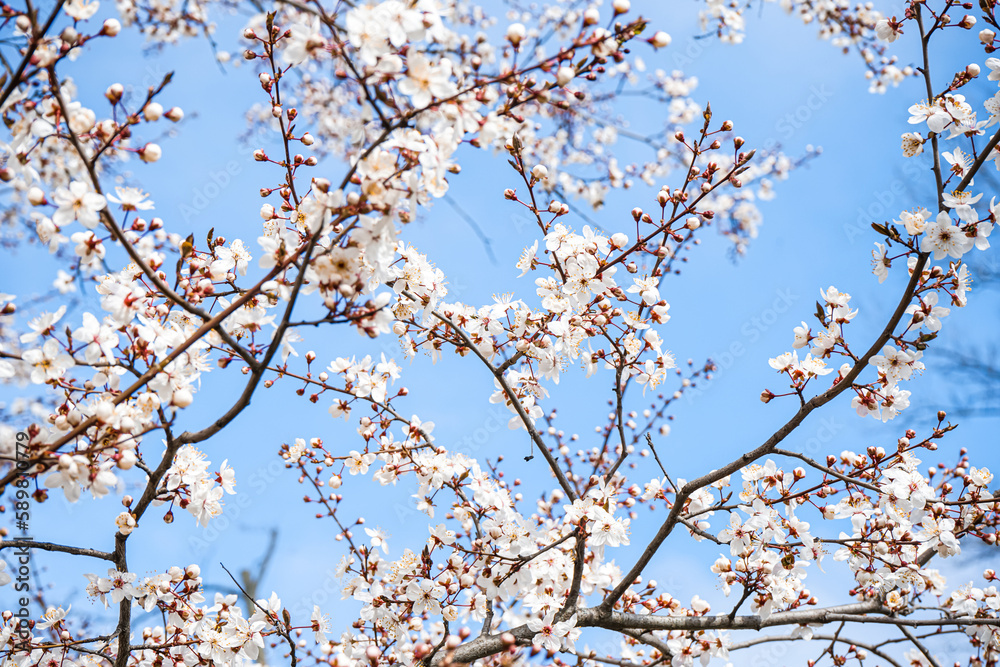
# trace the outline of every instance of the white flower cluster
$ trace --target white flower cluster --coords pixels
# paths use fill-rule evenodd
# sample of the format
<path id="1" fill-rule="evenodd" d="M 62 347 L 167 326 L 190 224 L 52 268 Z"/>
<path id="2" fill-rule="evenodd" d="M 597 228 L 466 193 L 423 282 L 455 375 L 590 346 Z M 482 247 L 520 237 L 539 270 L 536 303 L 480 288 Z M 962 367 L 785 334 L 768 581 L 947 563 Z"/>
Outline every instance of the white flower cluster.
<path id="1" fill-rule="evenodd" d="M 223 494 L 235 494 L 235 473 L 226 460 L 221 463 L 219 472 L 215 474 L 209 472 L 210 461 L 206 459 L 205 455 L 192 445 L 184 445 L 178 451 L 171 466 L 164 477 L 162 488 L 155 501 L 159 504 L 168 500 L 178 504 L 194 516 L 201 526 L 207 526 L 210 520 L 223 514 Z"/>
<path id="2" fill-rule="evenodd" d="M 383 470 L 373 473 L 376 480 L 387 484 L 385 469 L 392 469 L 392 481 L 412 469 L 420 483 L 418 496 L 431 497 L 446 486 L 454 490 L 459 500 L 449 509 L 466 534 L 478 535 L 474 552 L 461 547 L 454 532 L 442 525 L 431 527 L 423 557 L 407 549 L 396 561 L 382 560 L 375 546 L 387 551 L 384 531 L 366 529 L 373 549 L 367 552 L 368 567 L 358 571 L 353 560 L 343 559 L 337 573 L 342 575 L 354 573 L 344 586 L 344 597 L 362 601 L 359 619 L 391 633 L 400 633 L 411 616 L 427 613 L 451 621 L 483 620 L 492 608 L 504 607 L 503 620 L 512 625 L 526 622 L 536 628 L 535 645 L 552 650 L 571 649 L 580 632 L 574 618 L 554 620 L 573 581 L 565 575 L 572 567 L 572 539 L 567 547 L 538 551 L 547 545 L 582 533 L 596 556 L 585 564 L 581 595 L 614 585 L 621 576 L 616 566 L 604 560 L 604 548 L 628 545 L 629 519 L 616 515 L 618 489 L 597 482 L 586 496 L 564 507 L 564 516 L 537 523 L 523 518 L 509 494 L 474 461 L 459 454 L 446 454 L 384 439 L 379 456 Z M 364 654 L 367 645 L 344 641 L 341 649 L 350 660 Z M 421 562 L 431 557 L 444 565 L 432 575 Z M 555 491 L 545 505 L 554 508 L 564 497 Z M 420 652 L 420 647 L 409 644 L 400 650 Z M 382 604 L 384 599 L 398 600 L 398 605 Z M 433 516 L 433 505 L 424 510 Z"/>
<path id="3" fill-rule="evenodd" d="M 775 151 L 754 151 L 691 96 L 699 81 L 679 71 L 647 70 L 638 48 L 667 49 L 672 37 L 629 15 L 631 3 L 512 6 L 503 24 L 476 6 L 450 0 L 403 0 L 330 6 L 287 2 L 252 17 L 242 35 L 266 101 L 250 113 L 252 125 L 280 139 L 278 149 L 251 152 L 265 176 L 256 244 L 210 231 L 205 241 L 168 232 L 151 196 L 136 186 L 102 186 L 109 171 L 122 182 L 135 177 L 124 161 L 155 162 L 163 150 L 136 138 L 185 115 L 158 102 L 168 81 L 137 99 L 119 83 L 105 89 L 106 110 L 84 107 L 73 81 L 55 75 L 90 39 L 114 37 L 123 26 L 115 19 L 87 28 L 98 2 L 73 0 L 59 6 L 75 23 L 49 35 L 33 13 L 11 9 L 15 37 L 30 44 L 22 80 L 6 83 L 0 105 L 10 143 L 0 144 L 0 179 L 9 184 L 11 208 L 62 266 L 52 286 L 65 296 L 92 281 L 101 305 L 68 324 L 65 304 L 48 313 L 34 302 L 18 313 L 13 295 L 0 294 L 0 378 L 44 391 L 49 403 L 21 401 L 12 412 L 39 418 L 13 446 L 11 429 L 0 425 L 0 461 L 29 457 L 34 467 L 14 493 L 44 501 L 48 489 L 61 489 L 68 501 L 105 497 L 146 474 L 144 500 L 123 498 L 111 571 L 88 575 L 87 593 L 106 606 L 136 606 L 163 624 L 136 630 L 129 665 L 255 665 L 267 644 L 285 642 L 297 665 L 470 664 L 490 655 L 453 661 L 448 652 L 502 640 L 492 659 L 514 665 L 535 659 L 517 645 L 585 661 L 604 660 L 579 644 L 587 627 L 615 618 L 628 631 L 661 622 L 674 629 L 628 632 L 613 662 L 681 666 L 727 658 L 732 642 L 706 599 L 683 604 L 655 582 L 635 576 L 685 528 L 692 539 L 727 545 L 712 568 L 726 593 L 742 590 L 753 614 L 774 624 L 789 610 L 805 617 L 818 602 L 805 585 L 811 563 L 821 564 L 828 543 L 853 576 L 851 594 L 868 611 L 906 619 L 936 595 L 937 623 L 959 619 L 986 663 L 998 648 L 996 572 L 951 591 L 929 560 L 957 556 L 968 538 L 996 544 L 996 504 L 989 470 L 960 462 L 921 473 L 915 453 L 952 429 L 943 419 L 923 443 L 909 430 L 891 454 L 879 446 L 815 461 L 771 444 L 690 482 L 663 467 L 653 480 L 634 458 L 641 438 L 669 434 L 667 406 L 716 369 L 712 362 L 679 370 L 660 333 L 671 316 L 667 278 L 712 225 L 742 253 L 761 228 L 760 203 L 799 163 Z M 150 504 L 178 506 L 207 527 L 236 488 L 228 458 L 217 469 L 195 445 L 214 436 L 261 391 L 283 382 L 356 427 L 357 441 L 292 436 L 279 452 L 285 465 L 319 492 L 303 499 L 336 524 L 349 553 L 336 570 L 359 621 L 334 641 L 323 613 L 285 609 L 275 593 L 243 612 L 234 595 L 217 594 L 209 607 L 197 565 L 142 578 L 118 560 Z M 769 360 L 803 407 L 795 425 L 813 408 L 805 389 L 813 379 L 853 393 L 854 410 L 889 421 L 910 404 L 904 384 L 924 369 L 923 352 L 970 289 L 965 253 L 987 249 L 996 214 L 970 180 L 986 153 L 953 145 L 939 154 L 945 186 L 936 214 L 917 207 L 882 225 L 872 260 L 880 283 L 905 256 L 912 284 L 897 327 L 864 354 L 852 349 L 845 331 L 859 313 L 838 288 L 822 289 L 815 328 L 796 326 L 791 350 Z M 406 356 L 455 354 L 485 367 L 497 422 L 525 430 L 559 485 L 531 495 L 482 452 L 444 447 L 433 423 L 401 411 L 400 366 L 386 353 L 332 355 L 315 369 L 316 353 L 295 350 L 311 328 L 342 323 L 369 339 L 391 334 Z M 450 192 L 466 147 L 505 152 L 513 172 L 502 195 L 531 233 L 515 268 L 530 280 L 526 295 L 499 294 L 483 305 L 450 302 L 446 273 L 403 237 L 403 229 Z M 875 92 L 909 76 L 879 44 L 904 38 L 927 3 L 912 2 L 902 21 L 850 2 L 783 0 L 782 7 L 819 26 L 822 37 L 863 57 Z M 977 138 L 998 121 L 1000 93 L 983 102 L 990 116 L 982 121 L 958 89 L 980 74 L 971 65 L 939 97 L 912 106 L 904 154 L 918 157 L 926 146 Z M 50 607 L 23 644 L 7 614 L 0 629 L 0 657 L 17 665 L 80 665 L 109 658 L 114 647 L 78 637 L 67 608 Z M 384 528 L 344 520 L 341 490 L 369 477 L 381 487 L 411 483 L 414 503 L 389 509 L 435 519 L 425 543 L 401 551 Z M 562 431 L 549 398 L 573 366 L 614 379 L 608 417 L 589 439 Z M 121 19 L 158 44 L 213 30 L 206 0 L 119 0 Z M 232 367 L 247 381 L 242 394 L 212 425 L 175 436 L 172 426 L 196 398 L 203 372 Z M 598 210 L 611 194 L 643 183 L 660 190 L 611 231 L 570 225 L 573 197 Z M 625 93 L 663 106 L 664 127 L 645 137 L 616 117 L 611 100 Z M 702 21 L 724 41 L 742 40 L 747 4 L 707 0 Z M 614 560 L 629 557 L 641 502 L 666 514 L 659 532 L 629 571 Z M 638 139 L 651 154 L 631 164 L 614 151 L 622 136 Z M 768 456 L 799 459 L 821 479 L 806 481 L 806 468 L 785 469 Z M 166 448 L 159 467 L 149 434 L 163 431 Z M 337 186 L 309 169 L 344 169 Z M 790 637 L 812 638 L 812 625 L 798 622 Z M 743 482 L 736 497 L 726 489 L 738 468 Z M 821 537 L 819 516 L 843 529 Z M 1000 81 L 1000 59 L 989 58 L 990 80 Z M 13 581 L 0 560 L 0 586 Z M 661 389 L 678 375 L 676 392 Z"/>

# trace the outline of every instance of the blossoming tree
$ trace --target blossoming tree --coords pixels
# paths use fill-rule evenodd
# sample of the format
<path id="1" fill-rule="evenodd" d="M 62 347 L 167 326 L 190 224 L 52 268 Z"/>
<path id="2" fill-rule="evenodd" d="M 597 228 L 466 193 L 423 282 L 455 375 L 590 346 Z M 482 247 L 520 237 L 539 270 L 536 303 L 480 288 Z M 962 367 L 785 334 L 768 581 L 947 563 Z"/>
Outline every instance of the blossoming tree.
<path id="1" fill-rule="evenodd" d="M 0 294 L 0 376 L 12 387 L 30 387 L 36 422 L 4 425 L 0 445 L 2 623 L 0 649 L 5 665 L 252 665 L 266 657 L 289 665 L 510 664 L 533 661 L 620 666 L 740 662 L 739 651 L 762 643 L 814 641 L 814 662 L 937 665 L 936 641 L 961 636 L 970 664 L 997 664 L 1000 653 L 1000 594 L 993 569 L 979 582 L 949 581 L 936 566 L 972 543 L 996 544 L 998 499 L 989 490 L 993 475 L 964 453 L 926 474 L 920 468 L 954 427 L 943 414 L 923 433 L 907 427 L 908 383 L 953 307 L 965 307 L 970 278 L 963 257 L 988 248 L 996 207 L 972 181 L 989 160 L 1000 164 L 1000 95 L 968 101 L 959 89 L 984 76 L 979 65 L 931 75 L 939 36 L 954 33 L 977 45 L 990 81 L 1000 80 L 994 30 L 995 1 L 911 0 L 899 16 L 883 16 L 868 5 L 792 0 L 781 3 L 839 47 L 860 53 L 874 93 L 902 84 L 915 92 L 902 152 L 925 165 L 936 208 L 911 208 L 872 225 L 874 275 L 906 282 L 874 338 L 853 334 L 851 296 L 822 286 L 814 320 L 788 331 L 791 349 L 769 360 L 777 378 L 760 399 L 795 410 L 768 438 L 684 481 L 658 453 L 667 404 L 715 370 L 712 362 L 678 368 L 667 348 L 670 280 L 699 237 L 715 227 L 743 253 L 760 220 L 756 204 L 799 163 L 775 151 L 755 150 L 690 93 L 694 83 L 679 72 L 644 75 L 634 61 L 669 52 L 672 38 L 624 0 L 518 8 L 514 21 L 494 20 L 484 9 L 450 0 L 393 0 L 372 4 L 293 0 L 249 4 L 244 59 L 256 70 L 260 103 L 247 117 L 280 148 L 250 147 L 260 167 L 261 227 L 240 240 L 192 230 L 156 215 L 157 183 L 143 181 L 143 167 L 172 149 L 150 140 L 185 116 L 170 100 L 169 75 L 136 100 L 114 83 L 94 107 L 64 71 L 96 43 L 135 29 L 157 44 L 211 38 L 214 3 L 125 0 L 100 24 L 97 0 L 60 0 L 45 10 L 29 0 L 0 7 L 7 38 L 0 98 L 8 247 L 39 242 L 51 252 L 56 296 L 78 288 L 99 296 L 99 311 Z M 208 600 L 197 562 L 139 577 L 129 542 L 153 523 L 189 512 L 202 527 L 218 519 L 239 478 L 217 437 L 263 392 L 294 392 L 355 427 L 354 441 L 297 438 L 272 448 L 310 490 L 307 499 L 343 541 L 338 572 L 359 619 L 341 631 L 319 609 L 299 618 L 274 593 L 243 608 L 231 594 Z M 485 305 L 449 300 L 446 275 L 408 240 L 407 225 L 463 181 L 460 161 L 477 150 L 501 154 L 510 165 L 507 182 L 477 186 L 528 216 L 515 292 Z M 503 475 L 504 458 L 472 457 L 434 441 L 432 415 L 410 416 L 398 360 L 453 355 L 494 386 L 480 397 L 508 411 L 510 429 L 523 431 L 543 476 L 516 485 Z M 411 484 L 428 519 L 428 533 L 389 558 L 385 535 L 340 511 L 344 476 L 364 477 L 372 487 Z M 105 626 L 52 600 L 42 615 L 30 613 L 26 564 L 39 550 L 61 553 L 92 564 L 85 593 L 117 611 L 117 622 Z M 902 425 L 884 445 L 814 457 L 782 444 L 814 411 L 849 410 L 844 394 L 858 415 Z M 668 540 L 714 542 L 721 556 L 706 565 L 733 603 L 714 612 L 700 596 L 686 601 L 644 577 Z M 53 501 L 108 503 L 122 479 L 139 486 L 112 525 L 94 525 L 92 546 L 20 536 L 33 507 Z M 589 441 L 564 435 L 548 392 L 567 374 L 607 383 L 612 413 Z M 613 101 L 627 89 L 666 109 L 663 132 L 642 138 L 648 159 L 626 164 L 611 151 L 619 126 Z M 703 29 L 725 43 L 743 39 L 745 6 L 709 0 L 702 11 Z M 637 195 L 631 213 L 600 212 L 600 227 L 581 224 L 583 211 L 635 180 L 660 189 L 653 197 Z M 241 383 L 232 396 L 199 394 L 199 380 L 210 371 Z M 825 570 L 847 580 L 840 597 L 814 595 L 806 584 Z M 921 62 L 903 68 L 889 52 L 895 40 L 918 43 Z M 368 338 L 392 339 L 398 357 L 364 354 Z M 600 630 L 616 633 L 616 650 L 588 649 L 588 636 Z M 333 326 L 362 334 L 353 354 L 349 336 L 323 347 Z M 632 409 L 665 384 L 678 384 L 640 415 Z M 159 626 L 135 624 L 137 611 L 158 612 Z M 199 404 L 215 412 L 207 424 L 191 416 Z M 651 539 L 629 545 L 640 522 Z M 650 466 L 626 464 L 640 450 Z"/>

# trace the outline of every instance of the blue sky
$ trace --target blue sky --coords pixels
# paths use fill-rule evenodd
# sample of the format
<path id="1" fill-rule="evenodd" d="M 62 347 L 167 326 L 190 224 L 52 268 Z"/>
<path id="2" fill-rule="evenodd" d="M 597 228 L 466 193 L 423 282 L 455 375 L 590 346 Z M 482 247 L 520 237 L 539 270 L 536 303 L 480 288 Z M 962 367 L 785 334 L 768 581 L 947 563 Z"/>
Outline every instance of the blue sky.
<path id="1" fill-rule="evenodd" d="M 776 200 L 762 204 L 764 224 L 745 257 L 732 261 L 728 242 L 708 229 L 679 276 L 669 277 L 661 288 L 673 318 L 660 332 L 679 361 L 714 359 L 719 367 L 714 379 L 672 405 L 672 433 L 658 445 L 673 476 L 691 479 L 762 442 L 796 410 L 793 401 L 759 402 L 760 390 L 782 388 L 767 359 L 790 349 L 793 327 L 811 318 L 820 289 L 833 285 L 851 294 L 860 314 L 850 328 L 853 344 L 862 350 L 880 329 L 906 282 L 898 269 L 881 287 L 869 270 L 875 234 L 866 223 L 896 218 L 901 210 L 933 202 L 933 180 L 925 160 L 907 169 L 900 152 L 900 133 L 908 131 L 906 107 L 922 98 L 922 83 L 915 78 L 883 95 L 868 95 L 861 60 L 816 39 L 814 26 L 803 26 L 771 4 L 750 13 L 746 42 L 734 47 L 695 37 L 697 3 L 636 3 L 632 6 L 675 37 L 669 49 L 641 52 L 648 68 L 681 69 L 701 80 L 694 99 L 711 102 L 716 119 L 731 118 L 750 148 L 777 141 L 792 157 L 804 153 L 807 145 L 823 147 L 823 154 L 778 184 Z M 339 585 L 327 576 L 343 552 L 329 521 L 316 521 L 299 499 L 306 491 L 275 455 L 281 443 L 318 436 L 342 451 L 361 448 L 351 428 L 332 422 L 322 401 L 316 407 L 292 394 L 296 386 L 279 384 L 260 393 L 248 410 L 202 449 L 216 465 L 226 458 L 236 469 L 240 500 L 229 499 L 225 518 L 204 531 L 179 510 L 174 526 L 162 527 L 154 507 L 130 541 L 130 566 L 143 575 L 198 561 L 209 584 L 228 585 L 220 561 L 234 572 L 257 561 L 273 528 L 280 530 L 280 543 L 261 590 L 277 590 L 287 605 L 318 602 L 337 619 L 350 619 L 354 608 L 340 605 Z M 243 110 L 263 100 L 250 67 L 216 67 L 209 44 L 199 38 L 140 56 L 141 41 L 123 32 L 117 43 L 96 44 L 74 73 L 87 104 L 103 109 L 97 97 L 114 81 L 141 91 L 173 69 L 174 79 L 161 101 L 182 106 L 188 117 L 160 142 L 165 156 L 155 165 L 128 164 L 170 226 L 201 239 L 210 227 L 230 239 L 241 237 L 254 252 L 260 228 L 258 189 L 279 179 L 275 168 L 256 164 L 238 137 L 246 131 Z M 462 174 L 451 178 L 451 196 L 488 237 L 498 262 L 492 263 L 481 241 L 450 204 L 440 200 L 403 234 L 447 273 L 456 299 L 475 304 L 489 303 L 494 292 L 532 293 L 528 279 L 516 280 L 515 260 L 530 240 L 510 232 L 519 210 L 502 198 L 503 187 L 517 185 L 504 157 L 465 149 Z M 523 478 L 526 497 L 548 487 L 542 460 L 521 461 L 529 447 L 523 432 L 506 430 L 507 414 L 488 403 L 493 379 L 471 359 L 446 357 L 434 366 L 426 357 L 405 365 L 400 383 L 411 390 L 401 409 L 437 423 L 434 434 L 444 446 L 469 447 L 480 457 L 505 456 L 510 476 Z M 947 406 L 961 388 L 946 383 L 938 369 L 948 358 L 928 356 L 926 374 L 911 383 L 914 407 L 887 424 L 856 417 L 846 394 L 810 418 L 784 445 L 818 455 L 893 443 L 908 426 L 924 434 L 936 409 Z M 391 557 L 422 544 L 426 528 L 409 503 L 415 488 L 405 479 L 393 488 L 373 488 L 365 479 L 347 478 L 342 489 L 344 518 L 359 514 L 390 532 Z M 56 495 L 35 513 L 34 537 L 110 549 L 113 520 L 121 508 L 114 498 L 69 505 Z M 695 592 L 727 609 L 708 569 L 718 550 L 675 535 L 648 573 L 686 603 Z M 583 382 L 583 375 L 569 373 L 552 393 L 562 428 L 587 440 L 607 409 L 609 375 Z M 986 340 L 997 311 L 997 293 L 974 287 L 967 309 L 953 309 L 939 340 L 945 348 Z M 941 460 L 954 461 L 961 446 L 971 449 L 974 464 L 1000 469 L 995 416 L 968 418 L 945 441 Z M 35 554 L 53 588 L 51 601 L 87 608 L 80 573 L 103 566 L 47 554 Z M 182 418 L 181 428 L 200 428 L 232 397 L 232 380 L 208 373 L 198 401 Z M 3 281 L 50 283 L 56 270 L 36 249 L 4 255 Z M 334 356 L 395 351 L 392 341 L 366 343 L 350 332 L 330 331 L 314 344 L 324 367 Z M 610 197 L 603 211 L 587 214 L 612 229 L 635 205 L 651 209 L 656 190 L 639 187 Z M 984 56 L 954 48 L 936 66 L 938 79 Z M 633 546 L 656 529 L 659 515 L 642 509 L 632 528 Z M 221 20 L 217 40 L 238 55 L 239 18 Z M 656 475 L 653 460 L 636 457 L 638 483 Z M 977 106 L 994 85 L 983 81 L 967 93 Z M 653 398 L 633 391 L 631 408 L 640 410 Z M 658 116 L 635 118 L 635 124 L 657 126 Z M 898 51 L 904 65 L 915 55 L 904 44 Z M 343 169 L 332 162 L 325 168 L 335 181 Z M 631 551 L 623 549 L 618 562 L 629 564 Z M 124 59 L 118 49 L 127 46 L 135 55 Z M 809 579 L 815 591 L 826 585 Z"/>

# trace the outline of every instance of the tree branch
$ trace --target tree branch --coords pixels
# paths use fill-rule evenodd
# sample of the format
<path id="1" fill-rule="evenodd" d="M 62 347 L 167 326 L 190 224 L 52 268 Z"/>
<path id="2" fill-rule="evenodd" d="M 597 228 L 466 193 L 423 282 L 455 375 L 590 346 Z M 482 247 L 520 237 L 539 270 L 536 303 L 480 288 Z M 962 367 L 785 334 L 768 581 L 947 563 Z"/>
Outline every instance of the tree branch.
<path id="1" fill-rule="evenodd" d="M 37 549 L 47 551 L 65 553 L 75 555 L 86 556 L 110 561 L 114 561 L 114 554 L 93 549 L 22 539 L 15 538 L 10 540 L 0 541 L 0 550 L 7 548 L 20 548 Z"/>

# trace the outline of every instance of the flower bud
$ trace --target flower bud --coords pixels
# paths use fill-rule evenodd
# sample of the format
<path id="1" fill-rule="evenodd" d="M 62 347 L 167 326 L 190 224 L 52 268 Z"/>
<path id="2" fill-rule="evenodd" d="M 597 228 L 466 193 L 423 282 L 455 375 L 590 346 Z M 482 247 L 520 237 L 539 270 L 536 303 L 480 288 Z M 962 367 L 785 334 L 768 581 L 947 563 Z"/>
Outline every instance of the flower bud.
<path id="1" fill-rule="evenodd" d="M 545 180 L 548 176 L 548 172 L 547 168 L 543 165 L 536 165 L 531 171 L 532 177 L 537 180 Z"/>
<path id="2" fill-rule="evenodd" d="M 102 27 L 101 33 L 110 37 L 117 36 L 121 30 L 121 23 L 116 19 L 110 18 L 105 20 Z"/>
<path id="3" fill-rule="evenodd" d="M 162 105 L 156 102 L 148 102 L 143 109 L 143 115 L 146 120 L 152 122 L 160 119 L 163 114 L 163 109 Z"/>
<path id="4" fill-rule="evenodd" d="M 556 77 L 556 84 L 561 87 L 565 86 L 576 77 L 576 72 L 574 68 L 569 66 L 563 66 L 558 69 Z"/>
<path id="5" fill-rule="evenodd" d="M 162 150 L 156 143 L 147 143 L 143 148 L 139 150 L 139 156 L 142 161 L 148 163 L 152 163 L 158 161 L 162 155 Z"/>
<path id="6" fill-rule="evenodd" d="M 519 45 L 526 35 L 526 29 L 524 25 L 520 23 L 513 23 L 507 28 L 506 36 L 507 40 L 516 47 Z"/>
<path id="7" fill-rule="evenodd" d="M 122 97 L 124 93 L 124 89 L 122 85 L 118 83 L 114 83 L 108 87 L 105 93 L 105 97 L 113 104 L 117 103 Z"/>
<path id="8" fill-rule="evenodd" d="M 129 449 L 122 452 L 117 464 L 120 469 L 125 470 L 129 470 L 136 464 L 137 458 L 133 450 Z"/>
<path id="9" fill-rule="evenodd" d="M 992 30 L 987 28 L 979 31 L 979 38 L 982 43 L 988 45 L 992 44 L 993 41 L 997 34 Z"/>
<path id="10" fill-rule="evenodd" d="M 629 11 L 630 7 L 630 0 L 614 0 L 612 6 L 614 10 L 616 15 L 625 13 Z"/>
<path id="11" fill-rule="evenodd" d="M 172 107 L 167 111 L 165 115 L 170 121 L 174 122 L 178 122 L 182 120 L 184 116 L 183 110 L 179 107 Z"/>
<path id="12" fill-rule="evenodd" d="M 96 405 L 94 415 L 102 422 L 108 422 L 114 416 L 114 405 L 109 401 L 102 401 Z"/>
<path id="13" fill-rule="evenodd" d="M 46 202 L 46 197 L 44 192 L 41 188 L 34 186 L 27 191 L 27 198 L 30 204 L 34 206 L 40 206 Z"/>
<path id="14" fill-rule="evenodd" d="M 656 48 L 662 48 L 670 45 L 672 39 L 670 35 L 663 31 L 658 31 L 653 36 L 649 42 Z"/>
<path id="15" fill-rule="evenodd" d="M 193 401 L 193 396 L 189 389 L 183 388 L 174 390 L 171 403 L 177 407 L 182 408 L 188 407 Z"/>

